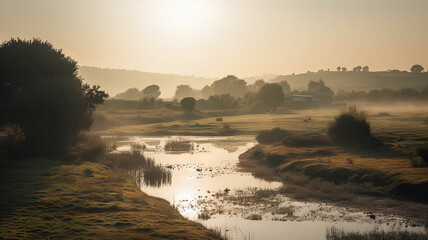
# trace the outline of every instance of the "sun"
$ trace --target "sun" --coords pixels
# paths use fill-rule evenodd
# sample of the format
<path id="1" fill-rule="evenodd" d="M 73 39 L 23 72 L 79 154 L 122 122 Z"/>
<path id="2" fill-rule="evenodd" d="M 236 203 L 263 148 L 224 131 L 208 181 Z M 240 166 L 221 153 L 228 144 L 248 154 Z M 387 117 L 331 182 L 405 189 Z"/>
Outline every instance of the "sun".
<path id="1" fill-rule="evenodd" d="M 177 30 L 196 30 L 196 29 L 204 26 L 208 17 L 209 11 L 205 1 L 201 0 L 175 0 L 165 2 L 163 6 L 163 17 L 164 23 L 168 26 Z"/>

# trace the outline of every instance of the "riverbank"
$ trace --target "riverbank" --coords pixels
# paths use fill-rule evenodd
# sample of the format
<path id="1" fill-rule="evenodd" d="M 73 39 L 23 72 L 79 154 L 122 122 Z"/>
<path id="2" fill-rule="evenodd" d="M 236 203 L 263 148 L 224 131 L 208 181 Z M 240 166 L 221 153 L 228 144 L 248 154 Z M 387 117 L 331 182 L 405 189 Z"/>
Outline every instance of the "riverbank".
<path id="1" fill-rule="evenodd" d="M 337 146 L 290 147 L 280 143 L 269 145 L 259 144 L 240 155 L 240 166 L 242 170 L 251 172 L 257 177 L 267 180 L 281 181 L 284 185 L 280 192 L 294 199 L 309 201 L 321 201 L 345 207 L 350 207 L 369 212 L 378 212 L 402 216 L 417 221 L 421 224 L 428 224 L 428 206 L 426 189 L 428 185 L 428 171 L 426 167 L 417 168 L 412 166 L 408 158 L 396 155 L 392 150 L 379 147 L 374 150 L 358 150 L 354 151 Z"/>
<path id="2" fill-rule="evenodd" d="M 186 219 L 165 200 L 150 196 L 142 192 L 126 174 L 98 163 L 85 162 L 77 164 L 66 164 L 56 160 L 44 159 L 27 159 L 11 161 L 1 160 L 0 177 L 1 181 L 0 194 L 0 238 L 33 239 L 127 239 L 219 239 L 218 235 L 200 224 Z"/>

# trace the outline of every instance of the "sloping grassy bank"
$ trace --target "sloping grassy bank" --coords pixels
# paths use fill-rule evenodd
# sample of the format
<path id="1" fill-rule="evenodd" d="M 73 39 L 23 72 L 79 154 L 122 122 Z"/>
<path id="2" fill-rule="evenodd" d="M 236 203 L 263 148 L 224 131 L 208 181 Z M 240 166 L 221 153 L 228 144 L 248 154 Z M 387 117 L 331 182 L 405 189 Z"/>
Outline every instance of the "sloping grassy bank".
<path id="1" fill-rule="evenodd" d="M 426 189 L 428 188 L 428 168 L 416 168 L 411 165 L 408 158 L 396 155 L 381 147 L 374 150 L 352 150 L 333 145 L 296 147 L 288 146 L 279 143 L 270 145 L 259 144 L 240 155 L 240 166 L 246 171 L 253 172 L 255 176 L 269 180 L 281 180 L 285 185 L 281 191 L 289 196 L 297 199 L 326 201 L 348 206 L 358 207 L 371 211 L 380 210 L 395 214 L 401 213 L 411 218 L 428 223 L 428 201 Z"/>
<path id="2" fill-rule="evenodd" d="M 99 163 L 86 162 L 78 164 L 65 164 L 55 160 L 43 159 L 27 159 L 18 161 L 11 161 L 1 160 L 0 175 L 1 182 L 0 189 L 0 238 L 10 239 L 216 239 L 220 238 L 212 231 L 207 229 L 200 224 L 187 220 L 165 200 L 149 196 L 141 191 L 125 173 Z"/>

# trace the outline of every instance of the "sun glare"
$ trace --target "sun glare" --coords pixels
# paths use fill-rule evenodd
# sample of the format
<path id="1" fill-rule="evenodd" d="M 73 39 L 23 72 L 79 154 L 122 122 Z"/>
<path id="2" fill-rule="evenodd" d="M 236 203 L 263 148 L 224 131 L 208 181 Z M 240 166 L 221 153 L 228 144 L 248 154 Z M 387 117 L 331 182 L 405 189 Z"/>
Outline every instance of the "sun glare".
<path id="1" fill-rule="evenodd" d="M 194 30 L 201 27 L 206 23 L 208 11 L 207 6 L 205 1 L 193 0 L 186 0 L 184 1 L 168 1 L 163 4 L 163 14 L 164 23 L 169 27 L 173 28 L 177 30 Z"/>

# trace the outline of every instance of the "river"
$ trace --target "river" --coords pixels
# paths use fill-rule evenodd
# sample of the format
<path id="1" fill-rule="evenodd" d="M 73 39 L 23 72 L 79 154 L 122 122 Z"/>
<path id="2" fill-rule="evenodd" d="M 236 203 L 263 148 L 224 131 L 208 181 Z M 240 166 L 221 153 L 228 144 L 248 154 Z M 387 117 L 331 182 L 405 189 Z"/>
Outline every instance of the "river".
<path id="1" fill-rule="evenodd" d="M 326 230 L 331 227 L 347 230 L 367 231 L 372 229 L 395 230 L 424 231 L 423 227 L 413 225 L 410 221 L 396 216 L 370 212 L 360 212 L 350 208 L 338 207 L 324 203 L 300 201 L 292 200 L 281 194 L 277 194 L 274 190 L 282 186 L 281 182 L 270 182 L 256 178 L 249 173 L 241 171 L 237 166 L 239 155 L 256 144 L 253 136 L 209 137 L 190 137 L 186 136 L 162 137 L 104 137 L 108 142 L 113 143 L 117 146 L 116 151 L 131 151 L 134 144 L 144 146 L 143 154 L 154 159 L 158 163 L 170 170 L 172 174 L 171 182 L 153 186 L 141 182 L 141 190 L 147 194 L 165 199 L 175 206 L 182 215 L 189 219 L 200 222 L 207 227 L 220 230 L 231 239 L 326 239 Z M 191 149 L 184 151 L 165 151 L 165 144 L 172 140 L 182 141 L 191 144 Z"/>

